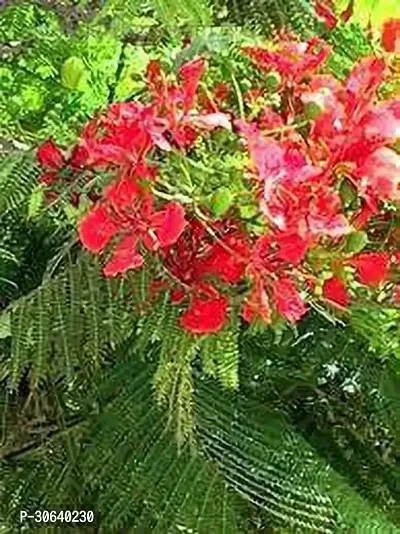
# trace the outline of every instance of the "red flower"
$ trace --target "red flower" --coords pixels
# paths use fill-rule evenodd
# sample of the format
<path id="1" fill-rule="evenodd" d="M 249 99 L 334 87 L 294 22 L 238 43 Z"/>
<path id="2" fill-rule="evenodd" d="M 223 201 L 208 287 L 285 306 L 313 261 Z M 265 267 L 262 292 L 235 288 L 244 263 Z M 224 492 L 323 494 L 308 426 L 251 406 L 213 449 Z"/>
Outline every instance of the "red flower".
<path id="1" fill-rule="evenodd" d="M 153 214 L 149 220 L 151 227 L 156 234 L 157 242 L 156 249 L 158 246 L 167 247 L 175 243 L 183 232 L 187 224 L 185 217 L 185 212 L 183 207 L 178 202 L 171 202 L 166 204 L 162 210 Z M 153 250 L 155 249 L 153 244 Z"/>
<path id="2" fill-rule="evenodd" d="M 48 169 L 53 170 L 58 170 L 63 167 L 65 162 L 63 154 L 60 149 L 56 146 L 52 140 L 48 140 L 41 145 L 40 146 L 37 151 L 37 157 L 40 164 Z"/>
<path id="3" fill-rule="evenodd" d="M 184 64 L 179 70 L 179 74 L 182 80 L 183 106 L 184 111 L 188 111 L 193 107 L 198 86 L 200 79 L 204 72 L 206 67 L 205 59 L 196 58 Z"/>
<path id="4" fill-rule="evenodd" d="M 108 261 L 103 270 L 104 274 L 108 277 L 115 276 L 121 273 L 123 273 L 130 269 L 134 269 L 142 266 L 144 262 L 143 256 L 137 252 L 138 238 L 133 235 L 128 235 L 117 245 L 113 252 L 112 258 Z"/>
<path id="5" fill-rule="evenodd" d="M 308 243 L 297 234 L 286 234 L 282 235 L 277 235 L 277 242 L 279 247 L 279 251 L 276 255 L 276 258 L 283 261 L 294 265 L 298 265 L 304 258 L 308 247 Z"/>
<path id="6" fill-rule="evenodd" d="M 382 45 L 384 49 L 388 52 L 392 52 L 398 54 L 400 53 L 400 19 L 389 19 L 384 22 L 382 33 Z"/>
<path id="7" fill-rule="evenodd" d="M 87 152 L 88 156 L 87 163 L 92 166 L 101 168 L 111 166 L 130 169 L 142 161 L 155 145 L 166 151 L 171 147 L 163 135 L 167 128 L 167 122 L 156 116 L 156 108 L 150 104 L 146 106 L 135 102 L 113 103 L 105 115 L 87 125 L 81 137 L 81 144 Z"/>
<path id="8" fill-rule="evenodd" d="M 335 14 L 332 8 L 332 0 L 325 0 L 325 2 L 321 0 L 316 0 L 315 5 L 315 9 L 317 14 L 324 22 L 329 29 L 334 29 L 338 22 Z"/>
<path id="9" fill-rule="evenodd" d="M 131 209 L 135 201 L 140 200 L 141 189 L 135 180 L 126 175 L 122 178 L 113 182 L 107 187 L 105 188 L 103 196 L 109 203 L 115 211 L 120 213 L 122 211 Z"/>
<path id="10" fill-rule="evenodd" d="M 249 257 L 249 248 L 244 236 L 240 234 L 225 235 L 221 239 L 221 243 L 214 243 L 206 257 L 198 261 L 195 265 L 197 275 L 200 276 L 214 275 L 219 277 L 222 281 L 228 284 L 238 283 L 243 276 Z"/>
<path id="11" fill-rule="evenodd" d="M 273 295 L 278 313 L 292 323 L 296 322 L 307 312 L 307 308 L 298 291 L 297 287 L 291 279 L 287 278 L 282 278 L 275 282 L 272 287 Z"/>
<path id="12" fill-rule="evenodd" d="M 226 320 L 228 305 L 228 299 L 224 296 L 215 292 L 215 296 L 203 296 L 199 294 L 195 294 L 192 298 L 189 308 L 182 315 L 180 319 L 180 325 L 186 330 L 196 334 L 200 334 L 215 333 L 222 329 Z"/>
<path id="13" fill-rule="evenodd" d="M 363 284 L 374 287 L 379 285 L 387 279 L 389 273 L 390 263 L 390 258 L 388 253 L 384 252 L 364 252 L 352 258 L 350 262 L 356 269 L 359 281 Z"/>
<path id="14" fill-rule="evenodd" d="M 299 82 L 305 75 L 315 71 L 323 64 L 330 52 L 330 48 L 319 38 L 314 38 L 302 43 L 298 43 L 291 41 L 282 41 L 278 44 L 276 52 L 257 47 L 244 47 L 243 50 L 255 63 L 259 69 L 267 72 L 272 69 L 277 70 L 282 76 Z"/>
<path id="15" fill-rule="evenodd" d="M 381 59 L 373 57 L 368 57 L 362 59 L 351 71 L 346 83 L 347 99 L 347 112 L 354 122 L 358 121 L 367 108 L 385 77 L 385 62 Z"/>
<path id="16" fill-rule="evenodd" d="M 79 237 L 83 245 L 89 250 L 94 253 L 98 253 L 103 250 L 105 246 L 109 243 L 111 239 L 118 231 L 118 225 L 110 219 L 106 209 L 103 206 L 99 205 L 89 212 L 80 222 L 78 228 Z"/>
<path id="17" fill-rule="evenodd" d="M 86 148 L 77 144 L 72 150 L 70 158 L 67 164 L 74 170 L 78 170 L 85 166 L 87 162 L 89 154 Z"/>
<path id="18" fill-rule="evenodd" d="M 186 226 L 185 213 L 183 208 L 178 202 L 170 202 L 159 211 L 154 211 L 153 199 L 149 192 L 142 188 L 128 176 L 126 176 L 107 187 L 104 193 L 104 204 L 96 207 L 84 217 L 79 226 L 79 236 L 84 246 L 93 252 L 100 253 L 114 236 L 119 237 L 120 241 L 114 251 L 112 259 L 105 265 L 104 273 L 108 276 L 114 276 L 127 270 L 140 267 L 143 263 L 143 258 L 136 250 L 141 241 L 148 250 L 156 251 L 161 247 L 167 247 L 176 242 Z"/>
<path id="19" fill-rule="evenodd" d="M 244 320 L 250 323 L 259 318 L 263 323 L 270 324 L 271 320 L 271 310 L 268 297 L 262 282 L 261 278 L 258 277 L 249 296 L 245 300 L 242 307 L 242 316 Z"/>
<path id="20" fill-rule="evenodd" d="M 324 298 L 334 305 L 338 305 L 341 307 L 347 307 L 350 303 L 350 297 L 348 293 L 345 285 L 341 278 L 334 276 L 324 282 L 322 290 Z"/>
<path id="21" fill-rule="evenodd" d="M 55 172 L 46 172 L 40 175 L 38 182 L 46 186 L 49 186 L 53 184 L 57 181 L 57 173 Z"/>

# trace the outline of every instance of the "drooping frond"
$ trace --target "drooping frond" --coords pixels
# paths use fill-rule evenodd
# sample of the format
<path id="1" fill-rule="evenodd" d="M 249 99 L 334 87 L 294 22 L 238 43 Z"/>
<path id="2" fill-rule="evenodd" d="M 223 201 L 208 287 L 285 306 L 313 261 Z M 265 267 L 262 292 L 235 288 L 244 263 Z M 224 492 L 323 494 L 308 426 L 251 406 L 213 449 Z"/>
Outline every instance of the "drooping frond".
<path id="1" fill-rule="evenodd" d="M 16 387 L 25 369 L 30 369 L 31 386 L 36 385 L 47 376 L 52 367 L 72 379 L 75 369 L 82 366 L 97 367 L 100 363 L 103 352 L 107 347 L 113 348 L 132 329 L 134 318 L 129 312 L 129 293 L 139 292 L 140 282 L 137 277 L 128 276 L 123 280 L 110 280 L 101 276 L 99 264 L 82 255 L 77 262 L 69 266 L 57 276 L 46 281 L 32 292 L 15 302 L 3 313 L 8 315 L 10 321 L 11 349 L 9 357 L 12 384 Z"/>
<path id="2" fill-rule="evenodd" d="M 238 0 L 219 0 L 217 4 L 220 12 L 226 13 L 226 19 L 235 25 L 250 28 L 258 33 L 270 36 L 275 36 L 279 29 L 285 28 L 294 30 L 301 35 L 309 35 L 316 27 L 316 20 L 315 13 L 309 0 L 290 0 L 286 1 L 274 0 L 252 0 L 248 1 Z"/>
<path id="3" fill-rule="evenodd" d="M 335 533 L 341 528 L 356 529 L 362 524 L 365 532 L 372 532 L 378 523 L 384 532 L 395 532 L 395 528 L 378 512 L 368 508 L 343 479 L 326 466 L 305 441 L 293 432 L 284 419 L 262 405 L 226 395 L 215 384 L 196 381 L 193 411 L 196 425 L 195 450 L 186 444 L 178 450 L 174 436 L 166 426 L 164 417 L 152 395 L 153 366 L 140 364 L 131 344 L 132 340 L 120 346 L 115 364 L 109 368 L 107 377 L 99 370 L 92 383 L 83 394 L 75 394 L 75 416 L 65 414 L 63 425 L 46 435 L 46 423 L 37 428 L 46 437 L 45 448 L 34 442 L 24 454 L 9 450 L 1 465 L 2 485 L 0 502 L 5 516 L 11 518 L 23 504 L 24 508 L 51 507 L 62 500 L 64 505 L 82 507 L 84 502 L 96 502 L 96 512 L 101 518 L 101 531 L 129 527 L 145 532 L 176 532 L 191 528 L 198 532 L 250 532 L 254 530 L 248 519 L 255 516 L 261 521 L 272 521 L 275 525 L 305 532 Z M 71 485 L 74 476 L 79 478 L 79 486 L 71 493 Z M 12 464 L 6 459 L 12 455 L 16 459 Z M 91 447 L 81 446 L 86 440 L 90 441 Z M 33 473 L 42 472 L 38 480 Z M 26 469 L 31 475 L 21 476 Z"/>
<path id="4" fill-rule="evenodd" d="M 33 190 L 37 183 L 37 179 L 40 173 L 39 169 L 34 162 L 34 156 L 30 153 L 20 152 L 16 152 L 2 157 L 0 161 L 0 218 L 5 213 L 11 210 L 16 211 L 27 199 Z"/>

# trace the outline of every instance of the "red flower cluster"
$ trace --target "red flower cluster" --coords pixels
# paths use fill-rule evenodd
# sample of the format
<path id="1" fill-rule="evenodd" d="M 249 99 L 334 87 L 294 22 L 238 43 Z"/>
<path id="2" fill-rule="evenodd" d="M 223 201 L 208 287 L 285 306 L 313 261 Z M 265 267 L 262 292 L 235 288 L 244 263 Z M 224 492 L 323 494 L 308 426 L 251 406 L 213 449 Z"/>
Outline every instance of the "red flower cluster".
<path id="1" fill-rule="evenodd" d="M 103 200 L 95 206 L 81 222 L 79 226 L 79 234 L 82 244 L 89 250 L 95 253 L 102 252 L 113 237 L 117 241 L 111 257 L 104 267 L 104 275 L 113 276 L 144 265 L 144 258 L 137 249 L 142 242 L 148 251 L 156 251 L 160 248 L 169 246 L 176 242 L 186 225 L 184 209 L 178 202 L 170 202 L 157 212 L 154 208 L 153 198 L 145 188 L 139 186 L 134 177 L 127 176 L 110 185 L 105 191 Z"/>
<path id="2" fill-rule="evenodd" d="M 251 185 L 258 224 L 265 230 L 256 234 L 234 208 L 218 219 L 209 217 L 206 206 L 185 209 L 174 197 L 156 188 L 163 183 L 162 175 L 152 161 L 164 162 L 170 152 L 195 151 L 195 142 L 198 137 L 219 127 L 231 130 L 231 114 L 219 112 L 218 105 L 229 106 L 229 88 L 225 81 L 215 85 L 215 95 L 198 98 L 199 83 L 207 63 L 198 57 L 180 68 L 178 83 L 163 72 L 158 62 L 150 62 L 146 75 L 150 102 L 113 103 L 106 112 L 88 123 L 68 159 L 50 140 L 38 149 L 38 159 L 46 170 L 40 181 L 52 186 L 58 172 L 66 166 L 113 172 L 115 177 L 78 225 L 81 243 L 94 254 L 106 254 L 104 276 L 115 276 L 144 266 L 146 254 L 152 254 L 161 265 L 166 276 L 154 281 L 153 291 L 168 290 L 173 305 L 182 306 L 181 327 L 195 334 L 218 332 L 227 321 L 229 313 L 240 313 L 246 322 L 260 321 L 269 324 L 278 315 L 294 324 L 307 312 L 309 299 L 318 298 L 342 311 L 357 297 L 357 287 L 382 288 L 387 281 L 392 297 L 398 303 L 398 245 L 392 229 L 384 250 L 376 251 L 376 244 L 366 251 L 370 221 L 400 201 L 400 156 L 394 149 L 400 135 L 400 100 L 376 103 L 377 90 L 385 75 L 385 62 L 377 57 L 361 60 L 343 83 L 330 75 L 316 73 L 329 53 L 329 46 L 315 38 L 302 43 L 285 36 L 268 49 L 247 46 L 243 52 L 266 74 L 265 86 L 252 86 L 244 102 L 252 110 L 251 117 L 233 121 L 238 150 L 244 145 L 251 163 L 243 174 L 243 182 Z M 263 106 L 263 95 L 271 92 L 270 73 L 277 74 L 274 90 L 280 103 L 274 107 Z M 330 20 L 330 1 L 317 3 L 321 15 Z M 262 108 L 254 112 L 254 98 L 258 99 Z M 343 190 L 347 187 L 350 198 L 345 199 Z"/>
<path id="3" fill-rule="evenodd" d="M 51 139 L 42 144 L 37 151 L 37 159 L 45 171 L 40 175 L 39 182 L 45 186 L 54 186 L 58 185 L 60 172 L 64 170 L 70 171 L 69 175 L 62 185 L 63 188 L 68 182 L 70 193 L 70 200 L 72 205 L 78 205 L 80 194 L 74 187 L 74 181 L 76 172 L 82 170 L 85 165 L 86 159 L 86 152 L 78 145 L 74 146 L 70 152 L 69 158 L 59 149 Z M 54 200 L 58 198 L 59 194 L 54 191 L 47 191 L 47 200 Z"/>

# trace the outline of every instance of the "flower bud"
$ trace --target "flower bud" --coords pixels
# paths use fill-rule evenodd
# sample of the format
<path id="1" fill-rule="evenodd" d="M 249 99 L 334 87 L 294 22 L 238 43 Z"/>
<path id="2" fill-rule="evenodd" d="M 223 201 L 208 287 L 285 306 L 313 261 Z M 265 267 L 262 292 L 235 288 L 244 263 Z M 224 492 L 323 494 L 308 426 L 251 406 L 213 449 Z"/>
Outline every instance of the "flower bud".
<path id="1" fill-rule="evenodd" d="M 73 90 L 77 88 L 80 82 L 85 71 L 85 66 L 82 60 L 78 57 L 74 57 L 72 56 L 65 61 L 62 66 L 61 71 L 61 80 L 63 85 L 68 88 Z"/>
<path id="2" fill-rule="evenodd" d="M 282 81 L 282 79 L 279 73 L 275 71 L 272 71 L 266 76 L 265 81 L 265 85 L 268 90 L 272 92 L 277 90 L 280 85 Z"/>
<path id="3" fill-rule="evenodd" d="M 310 101 L 305 104 L 304 109 L 305 114 L 308 119 L 312 120 L 316 120 L 324 111 L 324 107 L 319 102 L 315 101 Z"/>
<path id="4" fill-rule="evenodd" d="M 212 195 L 210 201 L 210 207 L 213 214 L 218 217 L 224 215 L 232 205 L 234 201 L 234 195 L 230 189 L 226 187 L 222 187 L 215 191 Z"/>
<path id="5" fill-rule="evenodd" d="M 364 249 L 368 242 L 368 237 L 366 233 L 362 231 L 353 232 L 347 236 L 346 246 L 345 248 L 346 252 L 353 254 L 357 254 Z"/>

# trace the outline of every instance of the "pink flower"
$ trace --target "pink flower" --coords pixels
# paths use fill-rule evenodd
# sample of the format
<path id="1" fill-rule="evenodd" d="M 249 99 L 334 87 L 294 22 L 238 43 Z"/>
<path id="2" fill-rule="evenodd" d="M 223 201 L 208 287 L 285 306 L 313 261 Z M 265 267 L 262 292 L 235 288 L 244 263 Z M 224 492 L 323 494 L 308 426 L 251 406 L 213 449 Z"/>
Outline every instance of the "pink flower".
<path id="1" fill-rule="evenodd" d="M 287 278 L 282 278 L 275 282 L 272 287 L 273 295 L 277 310 L 280 315 L 286 318 L 289 322 L 294 323 L 298 321 L 307 312 L 307 308 L 298 291 L 297 287 L 291 279 Z"/>
<path id="2" fill-rule="evenodd" d="M 393 150 L 387 147 L 381 147 L 373 152 L 356 171 L 355 175 L 360 178 L 360 189 L 362 194 L 367 195 L 372 195 L 372 197 L 382 200 L 400 201 L 400 155 Z"/>

